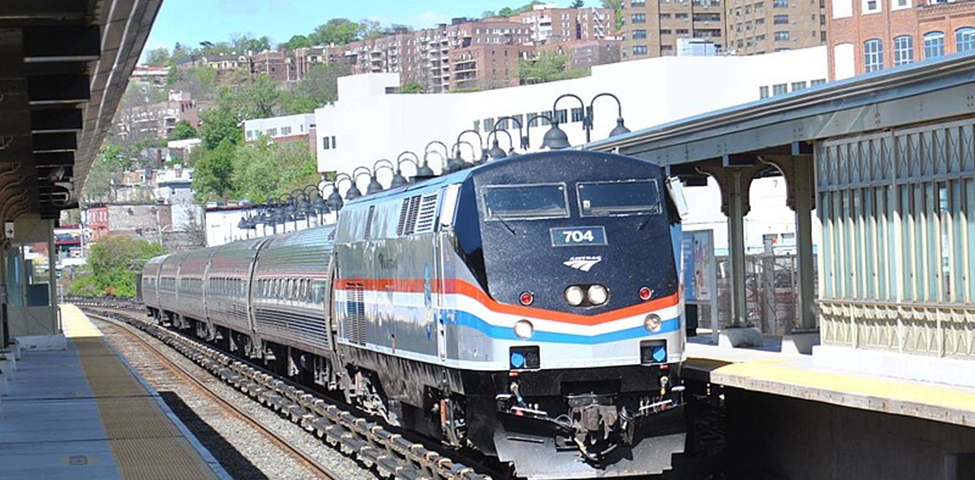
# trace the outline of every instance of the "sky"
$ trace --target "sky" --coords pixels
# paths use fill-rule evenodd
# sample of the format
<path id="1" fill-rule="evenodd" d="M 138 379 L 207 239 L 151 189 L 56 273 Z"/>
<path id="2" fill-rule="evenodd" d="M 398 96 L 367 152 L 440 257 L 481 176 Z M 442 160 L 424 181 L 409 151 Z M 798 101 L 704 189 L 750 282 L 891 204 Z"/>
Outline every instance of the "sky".
<path id="1" fill-rule="evenodd" d="M 529 0 L 518 0 L 508 3 L 503 0 L 465 0 L 461 2 L 438 0 L 194 0 L 164 0 L 144 51 L 161 47 L 172 48 L 175 43 L 195 45 L 202 41 L 225 41 L 233 34 L 252 34 L 256 37 L 267 35 L 274 44 L 286 42 L 294 34 L 308 34 L 317 26 L 332 18 L 367 19 L 378 21 L 384 25 L 395 23 L 409 25 L 416 28 L 427 28 L 439 23 L 447 23 L 454 17 L 479 17 L 486 10 L 497 10 L 506 6 L 514 8 L 526 4 Z M 569 0 L 556 0 L 551 3 L 567 5 Z M 598 5 L 595 0 L 587 0 L 586 5 Z"/>

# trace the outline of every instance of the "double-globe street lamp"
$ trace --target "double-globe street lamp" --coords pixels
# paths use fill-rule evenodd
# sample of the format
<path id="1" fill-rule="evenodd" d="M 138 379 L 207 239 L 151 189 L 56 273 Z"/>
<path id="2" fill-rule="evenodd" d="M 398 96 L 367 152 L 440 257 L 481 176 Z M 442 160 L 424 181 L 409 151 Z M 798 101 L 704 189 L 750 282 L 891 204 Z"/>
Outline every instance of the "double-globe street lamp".
<path id="1" fill-rule="evenodd" d="M 619 98 L 607 91 L 594 96 L 587 107 L 585 103 L 579 96 L 569 93 L 560 95 L 553 104 L 550 130 L 545 133 L 542 146 L 551 149 L 558 149 L 569 148 L 571 145 L 565 132 L 559 128 L 558 102 L 564 98 L 573 98 L 579 102 L 582 115 L 583 127 L 586 133 L 586 143 L 591 142 L 591 132 L 593 128 L 593 110 L 595 102 L 598 98 L 609 97 L 616 101 L 618 108 L 617 124 L 608 135 L 612 137 L 628 133 L 631 131 L 625 126 L 622 114 L 622 107 Z"/>

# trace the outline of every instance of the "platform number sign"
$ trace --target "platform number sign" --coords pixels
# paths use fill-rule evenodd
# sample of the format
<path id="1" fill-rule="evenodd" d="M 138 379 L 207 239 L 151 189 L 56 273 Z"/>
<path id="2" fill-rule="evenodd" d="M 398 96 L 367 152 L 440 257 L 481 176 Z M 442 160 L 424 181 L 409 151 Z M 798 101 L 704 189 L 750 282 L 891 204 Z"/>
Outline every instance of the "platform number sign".
<path id="1" fill-rule="evenodd" d="M 554 228 L 550 229 L 551 241 L 553 247 L 576 246 L 606 245 L 607 241 L 604 227 L 600 226 L 596 227 L 580 227 Z"/>
<path id="2" fill-rule="evenodd" d="M 15 223 L 10 221 L 7 222 L 5 222 L 4 229 L 4 236 L 7 238 L 15 238 Z"/>

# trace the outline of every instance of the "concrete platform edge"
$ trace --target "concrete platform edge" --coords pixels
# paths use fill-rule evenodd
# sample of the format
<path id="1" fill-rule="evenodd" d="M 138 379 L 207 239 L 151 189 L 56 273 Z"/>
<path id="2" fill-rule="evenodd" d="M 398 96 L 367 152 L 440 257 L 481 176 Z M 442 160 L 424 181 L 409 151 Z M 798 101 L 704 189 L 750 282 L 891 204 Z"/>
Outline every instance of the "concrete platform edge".
<path id="1" fill-rule="evenodd" d="M 875 376 L 934 383 L 958 387 L 975 388 L 975 362 L 963 360 L 930 356 L 898 353 L 829 345 L 819 345 L 813 348 L 813 365 L 818 368 L 830 369 Z"/>
<path id="2" fill-rule="evenodd" d="M 20 350 L 37 351 L 54 351 L 66 349 L 66 336 L 62 333 L 51 335 L 17 336 L 16 339 Z"/>
<path id="3" fill-rule="evenodd" d="M 105 340 L 106 345 L 110 348 L 130 372 L 155 400 L 157 404 L 164 413 L 193 447 L 217 477 L 223 480 L 235 480 L 222 466 L 215 458 L 210 451 L 203 446 L 195 436 L 175 414 L 165 402 L 155 388 L 151 385 L 128 363 L 126 359 L 112 344 Z"/>
<path id="4" fill-rule="evenodd" d="M 721 329 L 719 333 L 718 346 L 724 348 L 761 347 L 763 343 L 761 331 L 759 329 L 751 327 L 742 327 L 740 328 L 727 328 Z"/>

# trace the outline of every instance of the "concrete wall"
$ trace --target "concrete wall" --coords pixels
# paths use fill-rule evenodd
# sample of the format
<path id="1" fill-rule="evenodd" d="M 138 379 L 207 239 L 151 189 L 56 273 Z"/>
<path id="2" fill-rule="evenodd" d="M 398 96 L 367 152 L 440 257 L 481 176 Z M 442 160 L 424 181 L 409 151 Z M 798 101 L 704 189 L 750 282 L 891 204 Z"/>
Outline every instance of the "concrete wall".
<path id="1" fill-rule="evenodd" d="M 729 462 L 736 469 L 734 477 L 743 479 L 836 480 L 882 479 L 887 480 L 945 480 L 946 456 L 960 453 L 975 452 L 975 429 L 901 416 L 890 415 L 727 388 L 725 394 L 729 425 Z M 971 471 L 971 462 L 961 466 L 968 469 L 956 479 L 975 479 L 975 471 Z"/>

